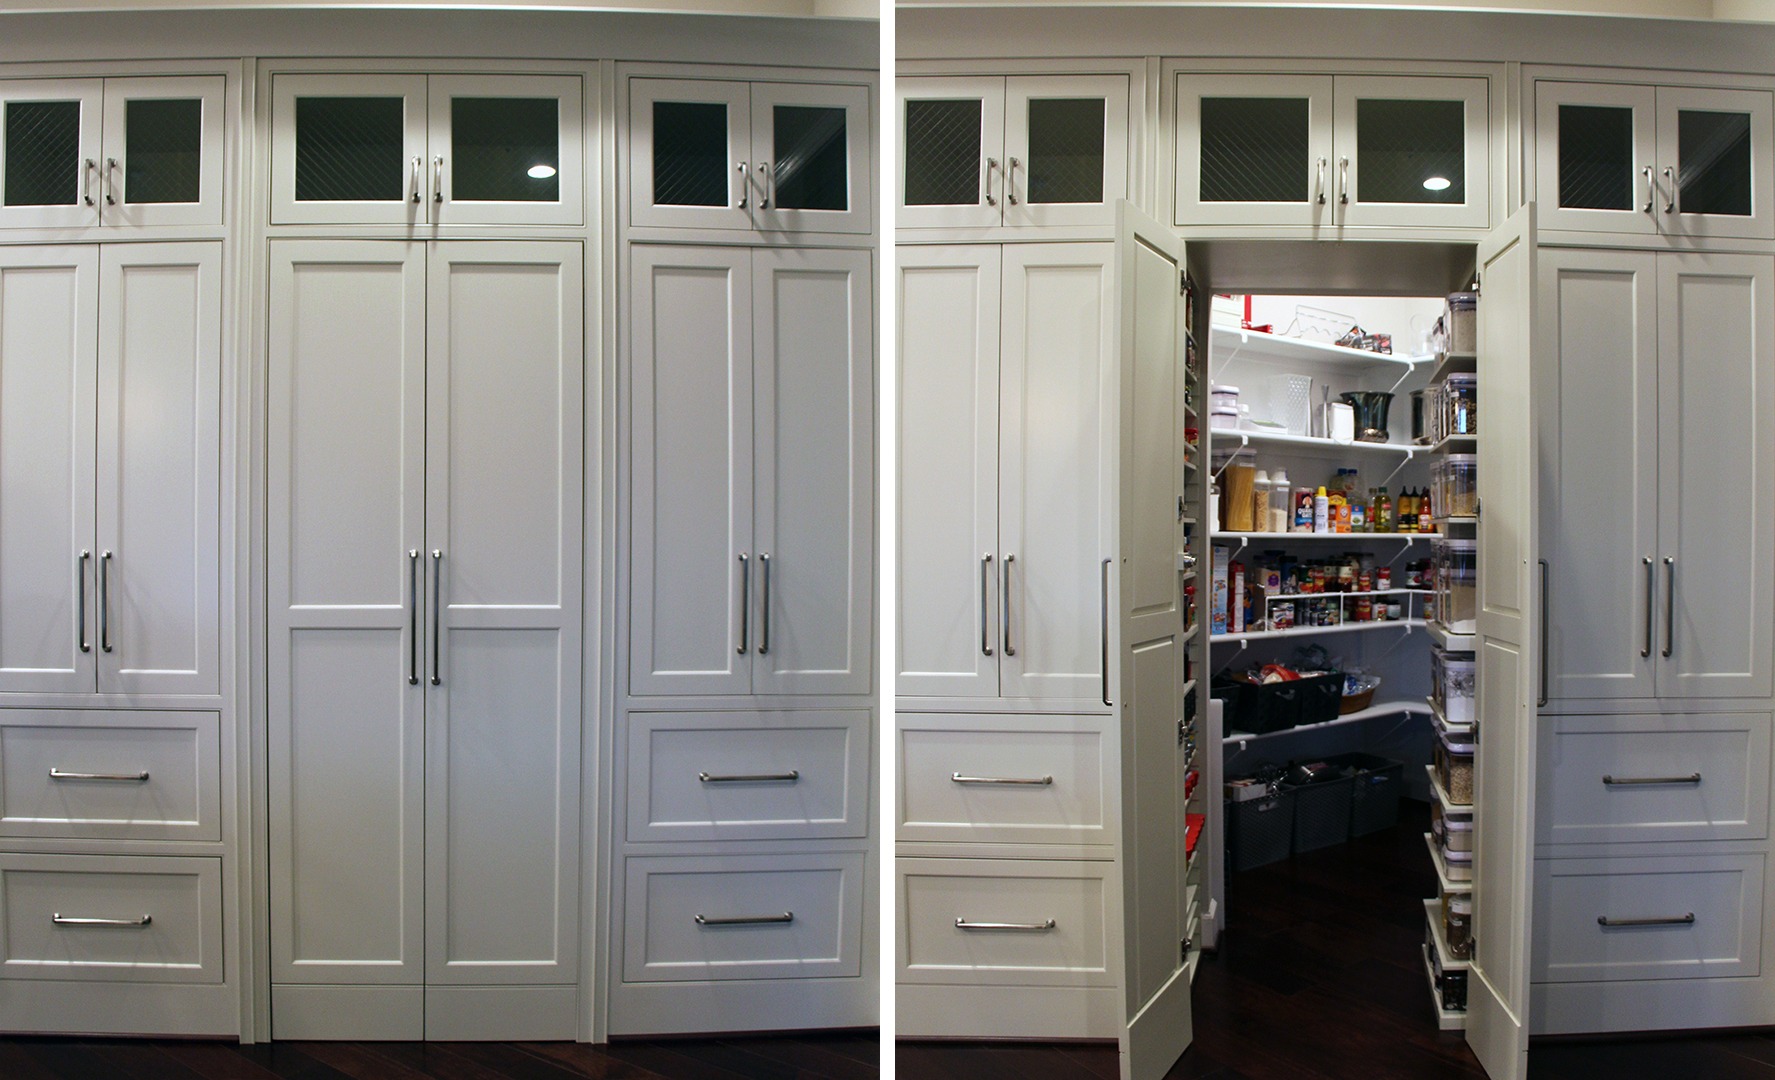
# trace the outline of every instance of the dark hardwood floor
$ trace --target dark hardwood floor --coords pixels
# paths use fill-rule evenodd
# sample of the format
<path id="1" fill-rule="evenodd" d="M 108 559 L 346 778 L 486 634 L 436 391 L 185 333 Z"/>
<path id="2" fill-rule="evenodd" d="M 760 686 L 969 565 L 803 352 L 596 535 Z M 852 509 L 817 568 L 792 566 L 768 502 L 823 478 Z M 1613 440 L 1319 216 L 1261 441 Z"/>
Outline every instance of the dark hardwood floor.
<path id="1" fill-rule="evenodd" d="M 1240 874 L 1229 880 L 1229 924 L 1217 953 L 1205 954 L 1193 991 L 1194 1045 L 1170 1072 L 1167 1080 L 1483 1080 L 1484 1075 L 1458 1032 L 1441 1033 L 1436 1026 L 1419 951 L 1425 921 L 1421 900 L 1437 888 L 1421 837 L 1428 827 L 1428 806 L 1407 802 L 1398 829 Z M 1530 1052 L 1530 1080 L 1775 1080 L 1774 1033 L 1536 1043 Z M 1118 1080 L 1116 1049 L 1108 1044 L 1063 1045 L 902 1041 L 896 1048 L 896 1074 L 904 1080 Z"/>

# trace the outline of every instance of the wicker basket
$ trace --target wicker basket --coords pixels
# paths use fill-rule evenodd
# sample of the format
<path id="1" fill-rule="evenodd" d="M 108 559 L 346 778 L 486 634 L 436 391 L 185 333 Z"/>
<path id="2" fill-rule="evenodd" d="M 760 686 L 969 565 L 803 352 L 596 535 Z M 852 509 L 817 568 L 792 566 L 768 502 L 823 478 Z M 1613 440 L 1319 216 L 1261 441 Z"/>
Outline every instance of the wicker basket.
<path id="1" fill-rule="evenodd" d="M 1380 677 L 1372 675 L 1356 676 L 1360 688 L 1355 694 L 1346 693 L 1341 697 L 1339 715 L 1348 715 L 1368 708 L 1372 703 L 1380 682 Z"/>

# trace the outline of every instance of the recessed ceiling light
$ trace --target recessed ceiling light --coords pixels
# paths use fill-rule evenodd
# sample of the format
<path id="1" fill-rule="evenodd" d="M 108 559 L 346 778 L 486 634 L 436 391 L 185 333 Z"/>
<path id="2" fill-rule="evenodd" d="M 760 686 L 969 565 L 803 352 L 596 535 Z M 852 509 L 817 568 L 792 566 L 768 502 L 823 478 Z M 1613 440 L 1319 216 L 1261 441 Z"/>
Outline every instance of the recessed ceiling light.
<path id="1" fill-rule="evenodd" d="M 539 164 L 531 167 L 526 174 L 530 177 L 537 179 L 546 179 L 555 176 L 557 171 L 555 167 L 545 164 Z M 1442 186 L 1447 187 L 1447 181 L 1443 181 Z"/>
<path id="2" fill-rule="evenodd" d="M 1440 191 L 1445 190 L 1451 187 L 1451 182 L 1448 178 L 1440 176 L 1433 176 L 1423 181 L 1423 187 L 1428 190 L 1433 191 Z"/>

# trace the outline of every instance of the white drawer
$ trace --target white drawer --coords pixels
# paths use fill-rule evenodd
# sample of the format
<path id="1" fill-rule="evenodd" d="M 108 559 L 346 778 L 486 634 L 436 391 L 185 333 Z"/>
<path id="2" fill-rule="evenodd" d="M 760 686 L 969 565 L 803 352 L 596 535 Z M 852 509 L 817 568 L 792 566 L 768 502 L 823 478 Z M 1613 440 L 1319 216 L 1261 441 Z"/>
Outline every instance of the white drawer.
<path id="1" fill-rule="evenodd" d="M 926 714 L 899 715 L 899 757 L 898 840 L 1087 845 L 1111 845 L 1109 797 L 1117 788 L 1109 780 L 1116 758 L 1109 717 L 1093 716 Z"/>
<path id="2" fill-rule="evenodd" d="M 865 852 L 804 855 L 636 857 L 627 859 L 623 971 L 627 982 L 839 977 L 860 975 L 864 913 Z"/>
<path id="3" fill-rule="evenodd" d="M 94 980 L 141 982 L 219 983 L 223 978 L 220 860 L 211 858 L 32 855 L 4 854 L 0 856 L 0 927 L 5 931 L 0 950 L 0 977 L 17 979 Z"/>
<path id="4" fill-rule="evenodd" d="M 1539 840 L 1542 844 L 1755 839 L 1767 835 L 1771 718 L 1766 712 L 1635 716 L 1565 716 L 1546 718 L 1542 730 Z"/>
<path id="5" fill-rule="evenodd" d="M 1757 976 L 1760 972 L 1761 928 L 1764 858 L 1761 854 L 1536 860 L 1531 977 L 1536 982 L 1581 982 Z"/>
<path id="6" fill-rule="evenodd" d="M 218 714 L 203 712 L 114 712 L 63 710 L 6 710 L 0 713 L 0 836 L 217 841 L 221 838 L 219 780 Z"/>
<path id="7" fill-rule="evenodd" d="M 632 713 L 628 747 L 628 839 L 635 841 L 857 837 L 867 835 L 871 717 L 868 709 L 755 713 Z"/>
<path id="8" fill-rule="evenodd" d="M 895 861 L 898 880 L 898 980 L 907 983 L 1099 986 L 1112 985 L 1108 912 L 1115 899 L 1112 862 L 901 858 Z"/>

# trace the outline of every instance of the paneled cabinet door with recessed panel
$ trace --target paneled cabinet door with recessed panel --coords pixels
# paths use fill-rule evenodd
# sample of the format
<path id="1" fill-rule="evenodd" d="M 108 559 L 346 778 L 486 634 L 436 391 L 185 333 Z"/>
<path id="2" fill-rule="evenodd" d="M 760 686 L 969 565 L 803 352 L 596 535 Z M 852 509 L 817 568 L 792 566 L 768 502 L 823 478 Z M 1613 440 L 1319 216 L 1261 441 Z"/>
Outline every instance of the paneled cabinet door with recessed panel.
<path id="1" fill-rule="evenodd" d="M 630 691 L 635 694 L 855 694 L 869 691 L 873 618 L 873 343 L 869 256 L 863 252 L 636 246 L 632 255 L 632 479 Z"/>
<path id="2" fill-rule="evenodd" d="M 865 86 L 639 78 L 630 81 L 629 195 L 632 225 L 767 231 L 870 232 L 873 220 L 873 176 L 870 142 L 869 89 Z"/>
<path id="3" fill-rule="evenodd" d="M 500 224 L 571 225 L 583 222 L 582 79 L 571 75 L 284 74 L 272 77 L 271 221 L 275 224 Z"/>
<path id="4" fill-rule="evenodd" d="M 279 1037 L 571 1037 L 557 1006 L 577 981 L 582 385 L 582 246 L 571 242 L 276 242 L 272 244 L 270 374 L 269 711 L 273 1000 Z M 500 987 L 531 987 L 534 1024 L 503 1028 Z M 461 1001 L 440 988 L 485 991 L 482 1026 L 462 1026 Z"/>
<path id="5" fill-rule="evenodd" d="M 1768 189 L 1773 168 L 1771 93 L 1759 90 L 1582 83 L 1545 80 L 1536 82 L 1536 186 L 1546 228 L 1702 237 L 1775 238 L 1775 212 Z"/>
<path id="6" fill-rule="evenodd" d="M 7 248 L 0 252 L 0 445 L 0 543 L 13 554 L 0 564 L 0 690 L 55 693 L 213 694 L 219 691 L 221 250 L 215 243 Z"/>
<path id="7" fill-rule="evenodd" d="M 0 82 L 0 227 L 221 225 L 222 205 L 225 77 L 218 75 Z"/>

